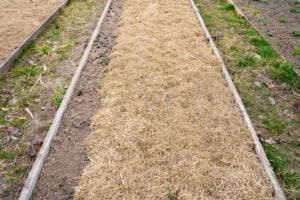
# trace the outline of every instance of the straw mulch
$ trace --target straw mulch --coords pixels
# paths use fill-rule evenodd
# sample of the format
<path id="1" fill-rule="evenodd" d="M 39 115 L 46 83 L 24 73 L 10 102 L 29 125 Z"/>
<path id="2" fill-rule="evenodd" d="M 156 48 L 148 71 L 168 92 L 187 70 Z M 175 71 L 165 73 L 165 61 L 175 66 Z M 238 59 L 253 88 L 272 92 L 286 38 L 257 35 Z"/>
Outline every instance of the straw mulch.
<path id="1" fill-rule="evenodd" d="M 76 190 L 75 199 L 187 199 L 272 199 L 272 188 L 253 150 L 253 144 L 250 133 L 243 122 L 240 112 L 222 74 L 217 60 L 202 33 L 188 0 L 127 0 L 124 7 L 117 42 L 112 55 L 108 73 L 104 81 L 100 96 L 104 96 L 103 101 L 103 107 L 93 119 L 95 131 L 88 137 L 88 155 L 91 160 L 90 164 L 84 169 L 80 183 Z"/>

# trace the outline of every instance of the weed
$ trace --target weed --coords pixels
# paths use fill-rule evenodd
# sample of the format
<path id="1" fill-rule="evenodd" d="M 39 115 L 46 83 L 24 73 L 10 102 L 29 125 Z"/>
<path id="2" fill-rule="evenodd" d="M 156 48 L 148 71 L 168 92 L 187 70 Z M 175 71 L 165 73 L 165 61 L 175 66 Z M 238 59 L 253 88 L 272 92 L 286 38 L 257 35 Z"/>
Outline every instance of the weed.
<path id="1" fill-rule="evenodd" d="M 284 47 L 287 46 L 283 43 L 279 43 L 278 46 L 280 47 Z"/>
<path id="2" fill-rule="evenodd" d="M 250 6 L 249 2 L 248 4 L 247 2 L 244 7 L 247 8 L 251 7 Z"/>
<path id="3" fill-rule="evenodd" d="M 121 112 L 126 112 L 127 110 L 128 109 L 124 106 L 121 107 Z"/>
<path id="4" fill-rule="evenodd" d="M 277 175 L 277 176 L 286 186 L 290 187 L 294 187 L 299 190 L 300 180 L 300 173 L 298 172 L 293 172 L 288 169 L 288 165 L 291 161 L 289 159 L 288 155 L 278 149 L 273 145 L 266 143 L 262 143 L 268 158 L 272 166 L 274 171 Z"/>
<path id="5" fill-rule="evenodd" d="M 287 23 L 288 22 L 286 18 L 282 17 L 278 19 L 280 20 L 279 21 L 283 23 Z"/>
<path id="6" fill-rule="evenodd" d="M 300 4 L 300 0 L 294 0 L 293 2 L 296 4 Z"/>
<path id="7" fill-rule="evenodd" d="M 271 37 L 274 35 L 270 32 L 266 32 L 267 35 Z"/>
<path id="8" fill-rule="evenodd" d="M 168 186 L 167 190 L 168 188 L 168 198 L 171 199 L 172 199 L 173 195 L 173 192 L 170 186 Z"/>
<path id="9" fill-rule="evenodd" d="M 8 160 L 12 160 L 18 155 L 18 151 L 14 150 L 10 150 L 6 151 L 6 150 L 0 147 L 0 158 L 3 159 Z"/>
<path id="10" fill-rule="evenodd" d="M 64 95 L 65 95 L 66 91 L 63 85 L 61 88 L 55 87 L 55 94 L 54 98 L 52 95 L 50 98 L 51 101 L 58 107 L 60 106 Z"/>
<path id="11" fill-rule="evenodd" d="M 261 37 L 253 37 L 251 38 L 250 39 L 250 43 L 256 46 L 257 47 L 269 46 L 270 44 L 268 41 Z"/>
<path id="12" fill-rule="evenodd" d="M 235 9 L 235 8 L 233 4 L 227 4 L 225 5 L 220 8 L 221 10 L 225 10 L 230 11 Z"/>
<path id="13" fill-rule="evenodd" d="M 12 183 L 17 183 L 18 182 L 18 178 L 13 176 L 9 174 L 6 175 L 7 182 Z"/>
<path id="14" fill-rule="evenodd" d="M 300 55 L 300 47 L 296 46 L 294 46 L 294 55 L 296 56 Z"/>
<path id="15" fill-rule="evenodd" d="M 237 64 L 238 67 L 243 67 L 254 66 L 259 63 L 259 62 L 258 58 L 253 55 L 249 54 L 240 59 L 239 60 Z"/>
<path id="16" fill-rule="evenodd" d="M 284 129 L 285 129 L 287 124 L 276 117 L 274 116 L 267 116 L 267 119 L 263 120 L 263 124 L 265 124 L 265 128 L 271 132 L 272 133 L 276 135 L 278 135 L 282 133 L 283 133 Z"/>
<path id="17" fill-rule="evenodd" d="M 294 7 L 289 9 L 292 13 L 298 13 L 299 11 L 299 9 Z"/>
<path id="18" fill-rule="evenodd" d="M 21 166 L 17 163 L 14 163 L 10 170 L 14 173 L 23 173 L 27 171 L 28 169 L 28 167 L 26 166 Z"/>
<path id="19" fill-rule="evenodd" d="M 109 65 L 111 61 L 110 57 L 107 57 L 106 60 L 106 64 Z"/>
<path id="20" fill-rule="evenodd" d="M 263 25 L 265 26 L 269 25 L 268 24 L 267 20 L 263 20 Z"/>
<path id="21" fill-rule="evenodd" d="M 20 128 L 21 127 L 25 124 L 26 120 L 27 119 L 13 119 L 13 120 L 9 122 L 9 125 L 12 127 L 16 127 Z"/>
<path id="22" fill-rule="evenodd" d="M 266 2 L 266 0 L 259 0 L 259 2 L 263 2 L 262 3 Z"/>
<path id="23" fill-rule="evenodd" d="M 38 68 L 36 68 L 32 66 L 28 67 L 25 67 L 15 68 L 11 70 L 11 74 L 9 74 L 13 77 L 28 76 L 26 77 L 32 76 L 36 76 L 34 75 L 40 74 L 40 73 L 42 70 Z"/>
<path id="24" fill-rule="evenodd" d="M 256 52 L 262 57 L 265 58 L 274 58 L 278 57 L 278 55 L 275 51 L 271 46 L 265 46 L 261 47 L 258 47 Z"/>
<path id="25" fill-rule="evenodd" d="M 5 124 L 6 123 L 5 114 L 4 113 L 0 113 L 0 124 Z"/>
<path id="26" fill-rule="evenodd" d="M 51 45 L 47 43 L 48 44 L 46 44 L 43 46 L 42 46 L 41 50 L 43 54 L 48 55 L 50 51 L 51 47 Z"/>
<path id="27" fill-rule="evenodd" d="M 253 12 L 253 14 L 255 17 L 258 13 L 259 15 L 259 12 L 256 8 Z"/>
<path id="28" fill-rule="evenodd" d="M 292 65 L 291 64 L 275 61 L 276 62 L 272 63 L 272 67 L 270 71 L 271 72 L 270 77 L 275 80 L 279 80 L 279 81 L 287 83 L 293 86 L 298 89 L 300 89 L 300 78 L 295 71 Z"/>
<path id="29" fill-rule="evenodd" d="M 294 30 L 293 33 L 294 36 L 300 36 L 300 31 L 298 30 Z"/>

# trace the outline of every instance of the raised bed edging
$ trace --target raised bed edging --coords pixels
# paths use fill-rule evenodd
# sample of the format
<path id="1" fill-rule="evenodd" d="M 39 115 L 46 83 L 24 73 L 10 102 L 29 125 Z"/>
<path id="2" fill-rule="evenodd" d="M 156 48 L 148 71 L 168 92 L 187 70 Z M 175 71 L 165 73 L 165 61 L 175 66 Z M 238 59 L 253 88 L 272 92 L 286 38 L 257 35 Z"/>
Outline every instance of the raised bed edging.
<path id="1" fill-rule="evenodd" d="M 274 196 L 279 200 L 285 200 L 284 194 L 279 184 L 264 150 L 255 130 L 250 118 L 245 107 L 237 90 L 224 63 L 224 62 L 214 42 L 205 24 L 203 19 L 200 14 L 194 2 L 194 0 L 190 0 L 191 5 L 200 24 L 204 31 L 206 37 L 209 43 L 213 50 L 213 52 L 221 63 L 221 68 L 230 89 L 234 97 L 235 101 L 239 108 L 244 118 L 245 122 L 251 133 L 255 147 L 255 151 L 257 155 L 259 160 L 271 182 L 273 186 L 274 192 Z M 233 4 L 236 9 L 237 15 L 244 16 L 247 21 L 252 25 L 243 14 L 235 5 L 231 0 L 225 0 L 229 3 Z"/>
<path id="2" fill-rule="evenodd" d="M 1 63 L 0 68 L 0 78 L 4 76 L 9 70 L 11 66 L 14 62 L 20 55 L 24 48 L 26 48 L 32 40 L 36 38 L 46 27 L 51 22 L 53 18 L 57 16 L 66 5 L 68 4 L 69 0 L 66 0 L 57 8 L 42 22 L 40 26 L 31 33 L 10 55 L 9 57 L 8 57 Z"/>

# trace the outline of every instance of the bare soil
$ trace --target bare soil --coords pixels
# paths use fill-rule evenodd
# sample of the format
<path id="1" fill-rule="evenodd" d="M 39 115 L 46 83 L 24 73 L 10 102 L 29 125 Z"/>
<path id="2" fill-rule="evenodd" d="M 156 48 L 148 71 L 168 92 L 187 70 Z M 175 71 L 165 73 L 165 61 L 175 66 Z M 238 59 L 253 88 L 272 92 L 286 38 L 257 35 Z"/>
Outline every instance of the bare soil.
<path id="1" fill-rule="evenodd" d="M 52 143 L 50 153 L 45 163 L 33 194 L 32 199 L 71 199 L 74 192 L 74 187 L 78 185 L 78 182 L 81 171 L 89 161 L 86 155 L 86 146 L 85 139 L 91 131 L 91 118 L 100 107 L 100 100 L 98 91 L 105 71 L 103 68 L 108 65 L 109 60 L 108 58 L 112 49 L 113 43 L 115 38 L 114 34 L 118 26 L 118 22 L 120 15 L 122 1 L 113 1 L 107 16 L 103 24 L 99 35 L 94 45 L 87 65 L 82 74 L 69 106 L 64 116 L 59 130 Z"/>
<path id="2" fill-rule="evenodd" d="M 292 63 L 296 64 L 297 71 L 300 72 L 300 55 L 296 56 L 294 54 L 294 47 L 296 46 L 300 47 L 300 36 L 294 36 L 293 33 L 294 30 L 300 30 L 300 12 L 296 13 L 292 12 L 288 9 L 297 7 L 299 9 L 299 4 L 295 4 L 292 0 L 275 0 L 277 1 L 267 0 L 264 2 L 253 0 L 250 1 L 250 8 L 246 8 L 245 4 L 249 2 L 248 0 L 234 0 L 237 5 L 249 19 L 268 39 L 278 51 L 282 56 Z M 280 22 L 279 18 L 287 18 L 287 23 Z M 256 8 L 258 11 L 258 15 L 254 16 L 253 12 Z M 273 36 L 269 36 L 265 33 L 269 32 L 273 34 Z M 266 19 L 267 25 L 262 22 Z M 285 46 L 280 46 L 280 43 L 284 45 Z"/>
<path id="3" fill-rule="evenodd" d="M 11 53 L 15 49 L 21 44 L 26 37 L 40 25 L 42 21 L 46 19 L 50 13 L 54 11 L 64 0 L 2 0 L 0 8 L 0 63 L 6 59 Z"/>

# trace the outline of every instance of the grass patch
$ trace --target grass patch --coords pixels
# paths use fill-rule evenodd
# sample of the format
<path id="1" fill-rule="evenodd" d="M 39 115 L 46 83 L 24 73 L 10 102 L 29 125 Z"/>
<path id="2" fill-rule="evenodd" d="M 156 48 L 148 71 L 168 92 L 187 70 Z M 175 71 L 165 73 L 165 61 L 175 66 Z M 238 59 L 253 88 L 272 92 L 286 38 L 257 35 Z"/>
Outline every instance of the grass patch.
<path id="1" fill-rule="evenodd" d="M 300 55 L 300 47 L 296 46 L 294 46 L 294 55 L 296 56 Z"/>
<path id="2" fill-rule="evenodd" d="M 253 67 L 259 64 L 259 59 L 253 55 L 249 54 L 240 59 L 239 60 L 237 64 L 238 67 L 246 67 L 250 66 L 250 67 L 252 66 Z"/>
<path id="3" fill-rule="evenodd" d="M 230 11 L 235 9 L 235 8 L 233 4 L 227 4 L 223 6 L 222 5 L 221 10 L 223 10 Z"/>
<path id="4" fill-rule="evenodd" d="M 300 173 L 289 170 L 288 166 L 292 161 L 290 160 L 288 155 L 282 151 L 278 149 L 273 145 L 266 143 L 262 143 L 268 158 L 272 166 L 274 171 L 276 174 L 278 179 L 288 188 L 294 188 L 294 189 L 299 191 L 300 189 Z"/>
<path id="5" fill-rule="evenodd" d="M 283 23 L 287 23 L 288 22 L 286 18 L 282 17 L 278 19 L 280 20 L 279 21 Z"/>
<path id="6" fill-rule="evenodd" d="M 285 63 L 281 61 L 277 61 L 273 63 L 272 64 L 273 67 L 268 70 L 272 73 L 270 73 L 270 77 L 275 80 L 287 83 L 297 89 L 300 89 L 300 78 L 295 71 L 292 65 L 288 63 Z"/>
<path id="7" fill-rule="evenodd" d="M 298 30 L 294 30 L 293 33 L 294 36 L 300 36 L 300 31 Z"/>
<path id="8" fill-rule="evenodd" d="M 253 14 L 255 16 L 259 14 L 259 11 L 256 9 L 254 9 Z"/>

